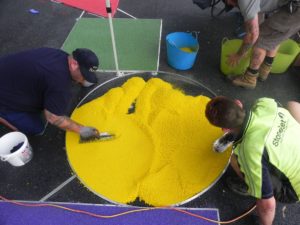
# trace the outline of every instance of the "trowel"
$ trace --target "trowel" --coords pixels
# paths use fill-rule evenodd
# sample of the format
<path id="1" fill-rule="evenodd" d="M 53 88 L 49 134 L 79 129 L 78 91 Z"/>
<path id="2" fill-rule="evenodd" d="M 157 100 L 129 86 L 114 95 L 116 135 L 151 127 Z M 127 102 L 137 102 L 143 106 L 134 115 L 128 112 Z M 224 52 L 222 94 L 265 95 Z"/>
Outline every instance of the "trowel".
<path id="1" fill-rule="evenodd" d="M 83 138 L 81 136 L 79 142 L 80 144 L 85 143 L 89 143 L 93 142 L 106 141 L 110 140 L 115 139 L 116 135 L 108 132 L 101 132 L 96 136 L 88 138 Z"/>

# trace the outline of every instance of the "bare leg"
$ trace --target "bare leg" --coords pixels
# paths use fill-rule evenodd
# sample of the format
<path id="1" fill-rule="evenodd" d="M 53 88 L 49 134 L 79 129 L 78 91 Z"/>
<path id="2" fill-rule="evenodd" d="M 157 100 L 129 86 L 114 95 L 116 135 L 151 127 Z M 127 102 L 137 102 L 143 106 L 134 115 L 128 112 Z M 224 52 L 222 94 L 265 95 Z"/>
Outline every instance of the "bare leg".
<path id="1" fill-rule="evenodd" d="M 268 77 L 271 71 L 274 57 L 276 56 L 279 46 L 276 46 L 275 49 L 271 50 L 266 52 L 266 54 L 265 58 L 263 62 L 260 66 L 258 71 L 259 73 L 259 80 L 261 81 L 265 81 Z"/>
<path id="2" fill-rule="evenodd" d="M 299 124 L 300 122 L 300 103 L 299 103 L 295 101 L 289 101 L 287 104 L 287 108 L 291 114 L 296 120 Z"/>
<path id="3" fill-rule="evenodd" d="M 267 53 L 268 52 L 264 49 L 260 48 L 254 46 L 253 51 L 251 56 L 249 68 L 253 69 L 258 70 L 261 64 L 262 64 Z"/>
<path id="4" fill-rule="evenodd" d="M 236 78 L 232 81 L 233 85 L 251 89 L 253 89 L 256 87 L 257 79 L 259 75 L 258 71 L 259 71 L 260 66 L 262 65 L 264 60 L 267 53 L 265 49 L 254 46 L 252 52 L 251 58 L 250 60 L 250 64 L 248 68 L 243 75 Z"/>
<path id="5" fill-rule="evenodd" d="M 249 67 L 252 69 L 259 69 L 260 66 L 263 62 L 266 56 L 271 57 L 275 57 L 279 48 L 279 44 L 275 49 L 268 51 L 262 48 L 261 48 L 254 46 L 251 58 Z"/>
<path id="6" fill-rule="evenodd" d="M 266 56 L 271 57 L 275 57 L 277 53 L 280 46 L 279 44 L 278 46 L 275 46 L 277 47 L 273 50 L 268 51 L 266 52 Z"/>
<path id="7" fill-rule="evenodd" d="M 276 202 L 274 197 L 272 197 L 268 199 L 258 199 L 257 202 L 257 212 L 260 218 L 260 221 L 262 225 L 272 225 L 275 215 L 276 206 Z"/>

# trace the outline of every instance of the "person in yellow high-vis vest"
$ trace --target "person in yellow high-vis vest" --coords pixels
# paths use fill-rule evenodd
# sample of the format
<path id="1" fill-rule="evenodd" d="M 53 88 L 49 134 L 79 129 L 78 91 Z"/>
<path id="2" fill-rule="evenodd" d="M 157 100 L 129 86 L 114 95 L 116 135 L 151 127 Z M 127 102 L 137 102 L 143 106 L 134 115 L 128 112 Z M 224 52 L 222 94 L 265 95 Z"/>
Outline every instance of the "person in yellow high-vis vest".
<path id="1" fill-rule="evenodd" d="M 280 202 L 289 203 L 299 202 L 300 196 L 300 142 L 298 139 L 300 136 L 300 104 L 296 102 L 289 102 L 288 106 L 288 110 L 280 106 L 274 99 L 266 98 L 261 98 L 257 100 L 250 110 L 246 110 L 243 106 L 236 101 L 226 97 L 220 96 L 212 99 L 206 106 L 206 116 L 210 123 L 215 126 L 229 129 L 229 133 L 224 136 L 231 138 L 227 142 L 233 141 L 233 155 L 231 159 L 231 165 L 238 175 L 245 181 L 248 193 L 257 199 L 257 211 L 262 225 L 271 225 L 274 219 L 275 214 L 276 200 Z"/>

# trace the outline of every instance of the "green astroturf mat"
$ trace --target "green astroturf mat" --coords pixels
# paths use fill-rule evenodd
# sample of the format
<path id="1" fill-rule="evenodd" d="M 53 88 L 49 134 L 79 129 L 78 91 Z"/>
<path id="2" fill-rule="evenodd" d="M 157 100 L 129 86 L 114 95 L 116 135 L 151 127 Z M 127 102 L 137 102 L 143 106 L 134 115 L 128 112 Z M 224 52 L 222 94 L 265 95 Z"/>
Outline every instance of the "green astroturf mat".
<path id="1" fill-rule="evenodd" d="M 113 23 L 115 38 L 118 59 L 119 69 L 121 71 L 158 71 L 161 30 L 162 23 L 160 19 L 129 19 L 113 18 Z M 111 36 L 108 19 L 98 18 L 81 18 L 75 25 L 61 48 L 70 54 L 75 48 L 88 48 L 94 51 L 100 59 L 100 70 L 107 71 L 116 71 L 115 65 L 112 44 Z"/>

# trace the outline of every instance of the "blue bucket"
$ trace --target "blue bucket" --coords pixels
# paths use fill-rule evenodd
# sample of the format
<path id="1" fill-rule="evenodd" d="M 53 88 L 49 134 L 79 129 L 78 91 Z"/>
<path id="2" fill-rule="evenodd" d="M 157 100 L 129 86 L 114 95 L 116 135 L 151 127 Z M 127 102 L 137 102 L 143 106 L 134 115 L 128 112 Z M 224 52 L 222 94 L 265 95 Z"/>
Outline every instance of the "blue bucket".
<path id="1" fill-rule="evenodd" d="M 186 70 L 191 68 L 194 64 L 197 54 L 199 48 L 199 44 L 197 40 L 191 33 L 181 32 L 174 32 L 176 33 L 171 33 L 166 36 L 167 50 L 167 56 L 168 64 L 174 68 L 180 70 Z"/>

